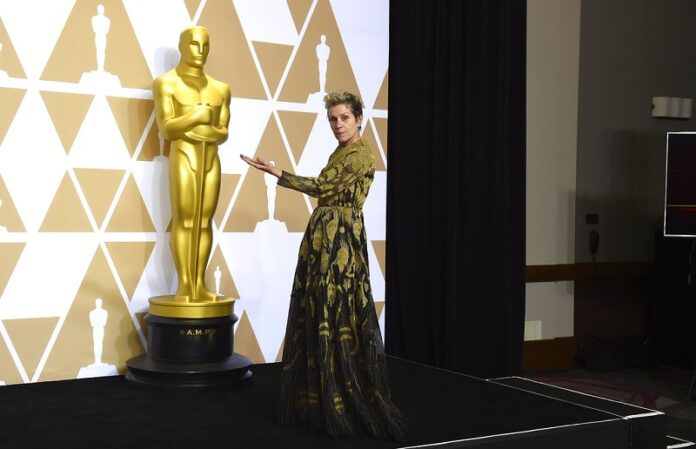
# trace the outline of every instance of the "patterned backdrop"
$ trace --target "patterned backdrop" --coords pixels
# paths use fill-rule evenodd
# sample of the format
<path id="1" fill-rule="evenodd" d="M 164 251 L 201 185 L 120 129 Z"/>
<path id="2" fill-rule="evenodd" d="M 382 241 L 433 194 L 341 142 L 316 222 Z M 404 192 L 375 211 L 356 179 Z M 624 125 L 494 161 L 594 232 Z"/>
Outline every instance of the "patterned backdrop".
<path id="1" fill-rule="evenodd" d="M 321 103 L 319 58 L 326 59 L 325 90 L 342 88 L 360 94 L 366 104 L 363 134 L 374 150 L 378 170 L 365 211 L 375 303 L 383 326 L 387 128 L 388 0 L 0 0 L 0 291 L 0 383 L 9 384 L 85 377 L 96 360 L 93 329 L 104 327 L 102 373 L 123 373 L 126 360 L 145 351 L 147 329 L 143 320 L 149 297 L 175 292 L 176 278 L 169 246 L 168 145 L 157 136 L 151 90 L 152 80 L 178 63 L 177 38 L 184 27 L 197 23 L 210 29 L 211 51 L 205 71 L 230 85 L 232 92 L 230 138 L 220 149 L 223 175 L 219 206 L 214 219 L 214 244 L 208 271 L 208 286 L 238 299 L 235 349 L 259 363 L 279 360 L 298 245 L 314 203 L 305 195 L 269 184 L 260 171 L 250 171 L 237 154 L 259 155 L 301 175 L 316 175 L 336 145 Z M 104 71 L 97 70 L 96 36 L 106 36 Z M 99 298 L 106 313 L 94 313 Z"/>

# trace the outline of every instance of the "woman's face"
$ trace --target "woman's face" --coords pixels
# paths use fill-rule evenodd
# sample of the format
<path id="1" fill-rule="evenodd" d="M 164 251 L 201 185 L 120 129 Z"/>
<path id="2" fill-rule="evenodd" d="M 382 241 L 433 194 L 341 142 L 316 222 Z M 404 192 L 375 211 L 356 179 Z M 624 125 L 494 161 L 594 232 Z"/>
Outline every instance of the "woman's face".
<path id="1" fill-rule="evenodd" d="M 339 104 L 328 109 L 327 113 L 332 132 L 341 146 L 346 146 L 360 139 L 359 127 L 362 122 L 362 116 L 355 117 L 352 110 L 349 105 Z"/>

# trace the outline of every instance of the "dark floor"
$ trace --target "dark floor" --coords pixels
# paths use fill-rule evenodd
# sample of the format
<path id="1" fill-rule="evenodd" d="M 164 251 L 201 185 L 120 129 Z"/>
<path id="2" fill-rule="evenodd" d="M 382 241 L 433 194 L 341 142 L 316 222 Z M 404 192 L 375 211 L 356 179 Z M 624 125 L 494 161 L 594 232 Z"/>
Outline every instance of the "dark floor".
<path id="1" fill-rule="evenodd" d="M 299 428 L 276 425 L 274 411 L 281 370 L 280 363 L 253 366 L 254 375 L 250 382 L 237 388 L 194 390 L 166 390 L 141 388 L 130 384 L 121 376 L 7 386 L 0 389 L 0 448 L 24 449 L 31 448 L 166 448 L 280 449 L 285 448 L 386 449 L 467 440 L 447 447 L 486 447 L 524 449 L 554 448 L 574 449 L 629 448 L 631 430 L 627 422 L 614 415 L 463 375 L 399 359 L 388 357 L 393 398 L 409 419 L 407 443 L 361 437 L 335 439 Z"/>
<path id="2" fill-rule="evenodd" d="M 526 377 L 567 388 L 661 411 L 667 415 L 668 435 L 691 441 L 696 443 L 696 401 L 693 397 L 696 393 L 692 393 L 692 398 L 686 398 L 693 372 L 685 369 L 663 366 L 650 369 L 621 369 L 613 371 L 592 371 L 581 368 L 542 374 L 527 374 Z"/>

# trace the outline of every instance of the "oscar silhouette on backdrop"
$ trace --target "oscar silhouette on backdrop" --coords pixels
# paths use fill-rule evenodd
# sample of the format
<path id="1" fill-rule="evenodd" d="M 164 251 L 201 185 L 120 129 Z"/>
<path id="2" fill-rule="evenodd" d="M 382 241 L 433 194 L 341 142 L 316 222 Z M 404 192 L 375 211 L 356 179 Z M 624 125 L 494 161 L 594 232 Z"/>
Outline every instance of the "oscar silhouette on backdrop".
<path id="1" fill-rule="evenodd" d="M 96 58 L 97 62 L 97 71 L 104 72 L 105 57 L 106 51 L 107 38 L 110 28 L 110 20 L 104 14 L 104 6 L 100 4 L 97 7 L 97 15 L 93 16 L 91 22 L 93 31 L 95 35 Z"/>
<path id="2" fill-rule="evenodd" d="M 103 308 L 103 302 L 101 298 L 95 299 L 95 308 L 89 312 L 89 319 L 92 330 L 92 335 L 94 362 L 86 367 L 80 368 L 77 378 L 82 378 L 115 375 L 117 374 L 117 368 L 113 365 L 107 364 L 102 361 L 105 329 L 108 318 L 108 311 Z"/>
<path id="3" fill-rule="evenodd" d="M 217 295 L 220 295 L 220 289 L 222 273 L 219 266 L 216 266 L 214 273 L 215 287 L 215 291 Z"/>
<path id="4" fill-rule="evenodd" d="M 320 37 L 320 43 L 315 48 L 316 55 L 317 59 L 319 80 L 319 91 L 312 93 L 310 93 L 307 99 L 307 104 L 313 104 L 321 108 L 323 105 L 323 99 L 326 92 L 326 83 L 328 66 L 328 62 L 331 50 L 330 46 L 326 44 L 326 36 L 322 34 Z"/>
<path id="5" fill-rule="evenodd" d="M 277 180 L 272 174 L 265 173 L 264 178 L 265 184 L 267 188 L 268 215 L 268 220 L 274 221 L 274 216 L 276 197 L 276 192 Z M 274 165 L 274 160 L 269 162 Z"/>
<path id="6" fill-rule="evenodd" d="M 276 177 L 268 173 L 264 173 L 264 181 L 266 188 L 268 218 L 262 221 L 258 222 L 255 228 L 255 232 L 263 232 L 263 239 L 271 239 L 271 235 L 276 235 L 288 232 L 285 224 L 274 217 L 275 213 L 277 186 L 277 181 Z M 269 161 L 270 165 L 274 165 L 274 161 Z"/>
<path id="7" fill-rule="evenodd" d="M 94 35 L 94 39 L 96 54 L 97 69 L 92 71 L 83 73 L 80 80 L 80 84 L 85 84 L 100 88 L 106 87 L 109 88 L 120 88 L 121 86 L 119 78 L 105 70 L 106 53 L 107 43 L 107 36 L 110 30 L 111 21 L 105 14 L 105 6 L 100 4 L 97 7 L 97 14 L 91 18 L 91 24 Z"/>
<path id="8" fill-rule="evenodd" d="M 328 60 L 330 55 L 330 47 L 326 43 L 326 35 L 321 35 L 320 39 L 320 43 L 316 47 L 316 55 L 318 60 L 319 78 L 319 87 L 320 85 L 319 93 L 324 94 L 326 93 L 325 87 L 326 85 L 326 76 L 328 64 Z"/>
<path id="9" fill-rule="evenodd" d="M 89 316 L 91 325 L 93 329 L 93 341 L 94 365 L 101 365 L 103 364 L 102 360 L 104 333 L 104 329 L 108 318 L 108 312 L 102 308 L 102 298 L 97 298 L 95 302 L 96 308 L 90 312 Z"/>

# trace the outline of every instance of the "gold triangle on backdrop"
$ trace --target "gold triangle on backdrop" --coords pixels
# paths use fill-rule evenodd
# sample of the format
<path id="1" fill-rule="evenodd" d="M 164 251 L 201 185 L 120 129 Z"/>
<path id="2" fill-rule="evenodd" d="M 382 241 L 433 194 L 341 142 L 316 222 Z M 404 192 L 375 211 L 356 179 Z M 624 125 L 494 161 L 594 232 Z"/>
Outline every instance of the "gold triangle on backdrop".
<path id="1" fill-rule="evenodd" d="M 107 227 L 107 231 L 112 232 L 155 232 L 155 228 L 136 183 L 131 174 L 130 175 L 116 207 L 110 220 Z"/>
<path id="2" fill-rule="evenodd" d="M 262 86 L 261 81 L 238 16 L 231 0 L 208 0 L 205 5 L 198 24 L 207 28 L 210 33 L 210 53 L 206 66 L 206 72 L 214 78 L 229 84 L 232 97 L 262 99 L 266 100 L 267 96 Z M 221 22 L 220 18 L 225 16 L 226 20 Z"/>
<path id="3" fill-rule="evenodd" d="M 0 379 L 8 385 L 22 383 L 23 380 L 19 371 L 16 366 L 9 350 L 4 340 L 0 336 Z"/>
<path id="4" fill-rule="evenodd" d="M 294 47 L 293 46 L 261 42 L 252 42 L 255 51 L 270 92 L 273 97 L 276 91 L 285 68 L 289 60 L 290 55 Z"/>
<path id="5" fill-rule="evenodd" d="M 104 331 L 102 362 L 116 366 L 122 371 L 127 359 L 144 351 L 130 314 L 124 302 L 102 250 L 98 248 L 93 258 L 67 314 L 66 318 L 40 377 L 40 381 L 53 380 L 65 378 L 65 373 L 72 373 L 76 377 L 80 369 L 94 363 L 92 328 L 90 324 L 90 312 L 96 308 L 96 299 L 102 299 L 102 308 L 107 311 L 108 315 Z"/>
<path id="6" fill-rule="evenodd" d="M 293 154 L 296 164 L 299 162 L 308 140 L 310 134 L 318 115 L 317 113 L 312 113 L 289 111 L 278 111 L 278 115 L 282 126 L 284 130 Z"/>
<path id="7" fill-rule="evenodd" d="M 248 357 L 256 364 L 265 363 L 265 360 L 261 349 L 246 311 L 244 311 L 239 321 L 234 337 L 234 351 Z"/>
<path id="8" fill-rule="evenodd" d="M 318 0 L 306 31 L 281 91 L 279 98 L 282 101 L 305 103 L 309 94 L 319 91 L 319 75 L 317 65 L 316 47 L 321 41 L 321 35 L 326 35 L 326 43 L 330 48 L 326 77 L 326 91 L 342 89 L 361 96 L 341 36 L 336 20 L 328 0 Z"/>
<path id="9" fill-rule="evenodd" d="M 26 92 L 24 89 L 1 88 L 0 91 L 0 103 L 3 107 L 0 107 L 0 144 L 1 144 L 14 118 L 18 108 Z"/>
<path id="10" fill-rule="evenodd" d="M 386 278 L 386 240 L 372 240 L 371 242 L 377 258 L 382 275 Z"/>
<path id="11" fill-rule="evenodd" d="M 375 161 L 375 169 L 378 171 L 385 171 L 386 169 L 383 159 L 380 153 L 378 145 L 372 127 L 368 121 L 364 122 L 362 137 L 368 144 L 374 157 Z"/>
<path id="12" fill-rule="evenodd" d="M 237 289 L 226 261 L 218 245 L 214 250 L 206 271 L 205 281 L 208 288 L 213 292 L 217 292 L 216 286 L 215 275 L 216 270 L 219 266 L 220 274 L 220 283 L 219 294 L 238 299 L 240 296 Z"/>
<path id="13" fill-rule="evenodd" d="M 41 95 L 66 153 L 69 153 L 78 132 L 88 111 L 94 97 L 93 95 L 88 95 L 69 93 L 41 91 Z"/>
<path id="14" fill-rule="evenodd" d="M 131 299 L 142 276 L 156 242 L 108 242 L 106 246 L 129 299 Z"/>
<path id="15" fill-rule="evenodd" d="M 164 138 L 161 142 L 158 134 L 159 130 L 155 122 L 154 121 L 138 156 L 138 161 L 152 161 L 157 157 L 161 156 L 168 157 L 170 150 L 170 142 Z"/>
<path id="16" fill-rule="evenodd" d="M 275 359 L 275 362 L 282 362 L 283 353 L 284 349 L 284 342 L 285 340 L 283 339 L 280 346 L 279 350 Z"/>
<path id="17" fill-rule="evenodd" d="M 0 178 L 0 232 L 23 232 L 26 231 L 16 208 L 1 175 Z"/>
<path id="18" fill-rule="evenodd" d="M 92 231 L 93 229 L 87 217 L 72 180 L 66 172 L 56 193 L 40 228 L 40 232 L 83 232 Z"/>
<path id="19" fill-rule="evenodd" d="M 40 79 L 70 82 L 79 82 L 83 73 L 97 70 L 97 59 L 95 45 L 95 34 L 91 27 L 92 17 L 97 16 L 97 5 L 104 5 L 104 14 L 110 21 L 110 27 L 107 38 L 104 70 L 118 77 L 123 87 L 150 89 L 152 78 L 127 14 L 121 0 L 80 0 L 74 5 Z"/>
<path id="20" fill-rule="evenodd" d="M 22 242 L 13 242 L 11 243 L 0 243 L 0 254 L 3 254 L 0 258 L 0 298 L 3 293 L 26 244 Z"/>
<path id="21" fill-rule="evenodd" d="M 113 200 L 119 185 L 123 178 L 124 170 L 75 168 L 75 174 L 89 207 L 98 226 L 101 227 L 104 219 Z"/>
<path id="22" fill-rule="evenodd" d="M 375 307 L 376 315 L 378 319 L 380 318 L 385 306 L 385 302 L 383 301 L 375 301 L 374 303 Z"/>
<path id="23" fill-rule="evenodd" d="M 388 119 L 382 118 L 377 118 L 373 117 L 372 119 L 374 123 L 377 130 L 377 134 L 380 141 L 382 145 L 382 149 L 386 158 L 387 154 L 388 148 Z"/>
<path id="24" fill-rule="evenodd" d="M 201 2 L 201 0 L 185 0 L 185 4 L 189 14 L 189 15 L 192 21 L 194 17 Z"/>
<path id="25" fill-rule="evenodd" d="M 217 208 L 215 213 L 213 219 L 217 227 L 220 227 L 223 219 L 232 197 L 235 189 L 240 178 L 240 175 L 236 174 L 223 174 L 221 176 L 221 184 Z"/>
<path id="26" fill-rule="evenodd" d="M 296 28 L 298 33 L 299 33 L 306 19 L 313 0 L 286 0 L 289 8 Z"/>
<path id="27" fill-rule="evenodd" d="M 32 378 L 35 372 L 39 362 L 45 351 L 48 343 L 54 331 L 59 319 L 58 317 L 49 317 L 45 318 L 36 318 L 24 319 L 2 320 L 14 348 L 27 375 Z"/>
<path id="28" fill-rule="evenodd" d="M 373 109 L 379 109 L 388 110 L 388 86 L 389 72 L 387 71 L 385 75 L 373 107 Z"/>
<path id="29" fill-rule="evenodd" d="M 258 222 L 268 219 L 267 187 L 264 173 L 258 170 L 250 169 L 245 178 L 224 230 L 235 232 L 253 232 Z M 301 193 L 291 190 L 275 186 L 276 192 L 274 218 L 285 223 L 289 232 L 303 232 L 309 217 L 309 212 L 302 215 L 301 211 L 308 211 Z M 271 116 L 254 156 L 273 161 L 277 167 L 290 167 L 289 158 L 284 146 L 275 118 Z M 271 182 L 274 187 L 275 182 Z"/>
<path id="30" fill-rule="evenodd" d="M 131 156 L 133 156 L 138 143 L 142 136 L 146 125 L 154 109 L 154 104 L 152 100 L 140 99 L 111 97 L 107 97 L 108 102 L 122 135 Z"/>
<path id="31" fill-rule="evenodd" d="M 8 33 L 1 18 L 0 19 L 0 43 L 3 47 L 0 51 L 0 70 L 6 72 L 9 77 L 18 78 L 26 78 L 26 76 Z"/>

